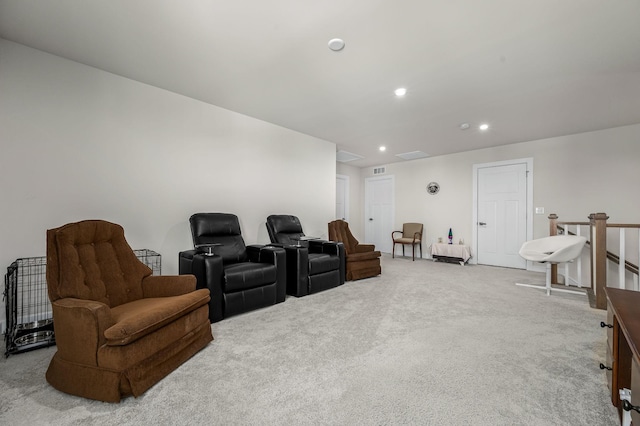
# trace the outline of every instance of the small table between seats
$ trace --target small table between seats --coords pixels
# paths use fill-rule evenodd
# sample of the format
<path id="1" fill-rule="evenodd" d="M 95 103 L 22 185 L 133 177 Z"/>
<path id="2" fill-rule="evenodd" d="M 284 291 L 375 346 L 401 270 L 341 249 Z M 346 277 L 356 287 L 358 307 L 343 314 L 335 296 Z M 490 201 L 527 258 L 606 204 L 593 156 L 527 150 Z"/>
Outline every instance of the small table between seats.
<path id="1" fill-rule="evenodd" d="M 430 248 L 431 255 L 434 261 L 439 260 L 458 263 L 463 266 L 471 258 L 471 254 L 469 246 L 460 244 L 433 243 Z"/>

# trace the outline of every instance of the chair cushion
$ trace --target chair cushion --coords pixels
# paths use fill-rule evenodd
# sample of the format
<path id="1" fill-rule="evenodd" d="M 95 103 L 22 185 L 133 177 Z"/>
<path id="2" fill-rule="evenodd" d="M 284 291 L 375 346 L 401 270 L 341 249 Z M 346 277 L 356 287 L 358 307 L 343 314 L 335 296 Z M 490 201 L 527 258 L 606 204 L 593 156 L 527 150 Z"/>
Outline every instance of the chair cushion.
<path id="1" fill-rule="evenodd" d="M 539 262 L 562 263 L 571 261 L 575 259 L 580 255 L 587 240 L 584 236 L 564 235 L 558 235 L 556 236 L 550 236 L 528 241 L 523 244 L 519 252 L 520 256 L 529 261 Z"/>
<path id="2" fill-rule="evenodd" d="M 270 225 L 275 233 L 303 233 L 302 227 L 300 221 L 296 216 L 286 215 L 271 215 L 266 219 Z"/>
<path id="3" fill-rule="evenodd" d="M 419 223 L 404 223 L 403 226 L 403 237 L 407 238 L 411 238 L 417 233 L 422 234 L 423 230 L 423 224 Z"/>
<path id="4" fill-rule="evenodd" d="M 74 298 L 99 301 L 113 307 L 142 298 L 141 282 L 144 277 L 151 275 L 151 270 L 141 262 L 137 258 L 126 241 L 123 228 L 119 225 L 101 220 L 87 220 L 65 225 L 59 228 L 48 231 L 50 257 L 47 261 L 47 281 L 49 294 L 52 300 L 63 298 Z"/>
<path id="5" fill-rule="evenodd" d="M 199 243 L 198 238 L 209 236 L 234 236 L 241 235 L 240 225 L 236 215 L 224 213 L 195 213 L 190 218 L 190 224 L 194 241 L 197 245 Z"/>
<path id="6" fill-rule="evenodd" d="M 343 243 L 346 255 L 363 250 L 358 250 L 356 247 L 359 243 L 351 233 L 347 222 L 340 220 L 336 220 L 328 223 L 328 234 L 329 240 Z M 374 250 L 374 246 L 372 244 L 370 249 Z"/>
<path id="7" fill-rule="evenodd" d="M 244 262 L 226 266 L 224 269 L 225 280 L 224 287 L 224 293 L 239 291 L 270 284 L 276 282 L 277 272 L 276 265 L 264 263 Z"/>
<path id="8" fill-rule="evenodd" d="M 406 238 L 402 237 L 400 238 L 395 238 L 394 241 L 396 243 L 409 244 L 413 244 L 415 240 L 416 245 L 417 244 L 421 242 L 420 241 L 419 239 L 414 240 L 413 238 Z"/>
<path id="9" fill-rule="evenodd" d="M 320 253 L 309 253 L 309 275 L 314 275 L 335 270 L 339 269 L 340 265 L 340 258 L 337 256 L 333 256 L 328 254 Z"/>
<path id="10" fill-rule="evenodd" d="M 116 323 L 106 330 L 104 334 L 107 341 L 107 345 L 114 346 L 126 345 L 158 329 L 184 315 L 208 303 L 210 299 L 208 289 L 203 289 L 177 296 L 153 298 L 146 298 L 123 304 L 111 309 L 112 320 Z"/>

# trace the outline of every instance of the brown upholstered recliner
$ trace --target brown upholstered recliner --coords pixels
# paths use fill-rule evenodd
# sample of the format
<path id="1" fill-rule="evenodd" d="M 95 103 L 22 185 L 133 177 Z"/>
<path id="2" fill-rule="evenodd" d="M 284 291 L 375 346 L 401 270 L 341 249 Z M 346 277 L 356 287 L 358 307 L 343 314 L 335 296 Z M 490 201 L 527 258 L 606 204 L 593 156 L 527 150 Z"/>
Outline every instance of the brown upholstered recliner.
<path id="1" fill-rule="evenodd" d="M 348 226 L 348 223 L 342 220 L 335 220 L 328 224 L 329 239 L 332 241 L 343 242 L 346 256 L 346 280 L 354 280 L 376 276 L 381 274 L 380 258 L 381 253 L 375 250 L 375 246 L 370 244 L 360 244 L 351 233 Z"/>
<path id="2" fill-rule="evenodd" d="M 139 261 L 125 239 L 123 228 L 115 224 L 98 220 L 87 220 L 47 231 L 47 283 L 49 297 L 52 303 L 57 350 L 51 361 L 46 374 L 47 381 L 58 390 L 75 395 L 108 402 L 119 402 L 122 397 L 129 395 L 139 396 L 205 346 L 213 339 L 208 316 L 209 289 L 196 290 L 196 279 L 192 276 L 152 276 L 149 268 Z"/>

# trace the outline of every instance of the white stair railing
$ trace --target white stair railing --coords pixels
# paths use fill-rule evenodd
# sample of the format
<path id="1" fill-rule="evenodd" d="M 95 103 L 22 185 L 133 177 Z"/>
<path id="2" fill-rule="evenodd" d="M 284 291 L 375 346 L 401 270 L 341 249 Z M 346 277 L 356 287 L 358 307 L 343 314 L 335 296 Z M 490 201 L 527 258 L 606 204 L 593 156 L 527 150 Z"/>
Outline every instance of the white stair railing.
<path id="1" fill-rule="evenodd" d="M 565 286 L 573 285 L 581 288 L 583 287 L 582 270 L 582 256 L 579 256 L 573 263 L 564 263 L 564 282 Z M 557 232 L 567 235 L 575 235 L 580 236 L 582 235 L 581 228 L 582 225 L 578 223 L 568 223 L 559 225 L 560 230 Z M 570 268 L 572 264 L 575 265 L 576 273 L 575 278 L 571 276 Z"/>
<path id="2" fill-rule="evenodd" d="M 588 226 L 588 244 L 590 248 L 589 266 L 590 270 L 590 283 L 586 285 L 592 289 L 595 297 L 595 306 L 599 309 L 606 309 L 606 300 L 604 289 L 609 282 L 622 289 L 640 291 L 640 224 L 613 224 L 606 221 L 610 218 L 604 213 L 593 213 L 588 216 L 590 222 L 560 222 L 556 214 L 549 215 L 549 235 L 556 235 L 562 233 L 581 235 L 581 226 Z M 585 286 L 582 281 L 582 259 L 576 261 L 577 265 L 577 280 L 569 277 L 569 266 L 565 265 L 565 285 L 574 280 L 578 286 Z M 552 283 L 557 283 L 557 268 L 552 267 L 551 277 Z M 613 247 L 618 246 L 617 254 L 607 249 L 608 240 Z M 571 226 L 575 226 L 575 233 L 572 230 Z M 613 228 L 619 228 L 616 233 Z M 613 265 L 617 264 L 617 268 Z"/>
<path id="3" fill-rule="evenodd" d="M 619 242 L 618 253 L 618 266 L 617 270 L 618 276 L 618 287 L 622 289 L 627 289 L 636 291 L 640 291 L 637 269 L 637 265 L 640 265 L 640 225 L 630 224 L 607 224 L 607 228 L 618 228 L 618 238 Z M 628 236 L 633 253 L 633 245 L 634 236 L 632 233 L 633 231 L 638 245 L 637 256 L 634 257 L 632 253 L 629 253 L 627 246 L 627 238 Z M 628 278 L 629 274 L 632 277 Z"/>

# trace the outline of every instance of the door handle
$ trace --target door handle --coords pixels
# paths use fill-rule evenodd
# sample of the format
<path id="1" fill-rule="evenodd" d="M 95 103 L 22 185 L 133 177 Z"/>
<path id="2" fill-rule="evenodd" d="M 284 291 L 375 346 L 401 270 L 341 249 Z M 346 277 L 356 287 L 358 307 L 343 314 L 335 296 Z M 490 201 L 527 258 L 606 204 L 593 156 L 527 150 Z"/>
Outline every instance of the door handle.
<path id="1" fill-rule="evenodd" d="M 488 224 L 485 222 L 478 222 L 478 225 L 483 226 Z"/>
<path id="2" fill-rule="evenodd" d="M 369 218 L 369 221 L 373 221 L 373 218 Z"/>

